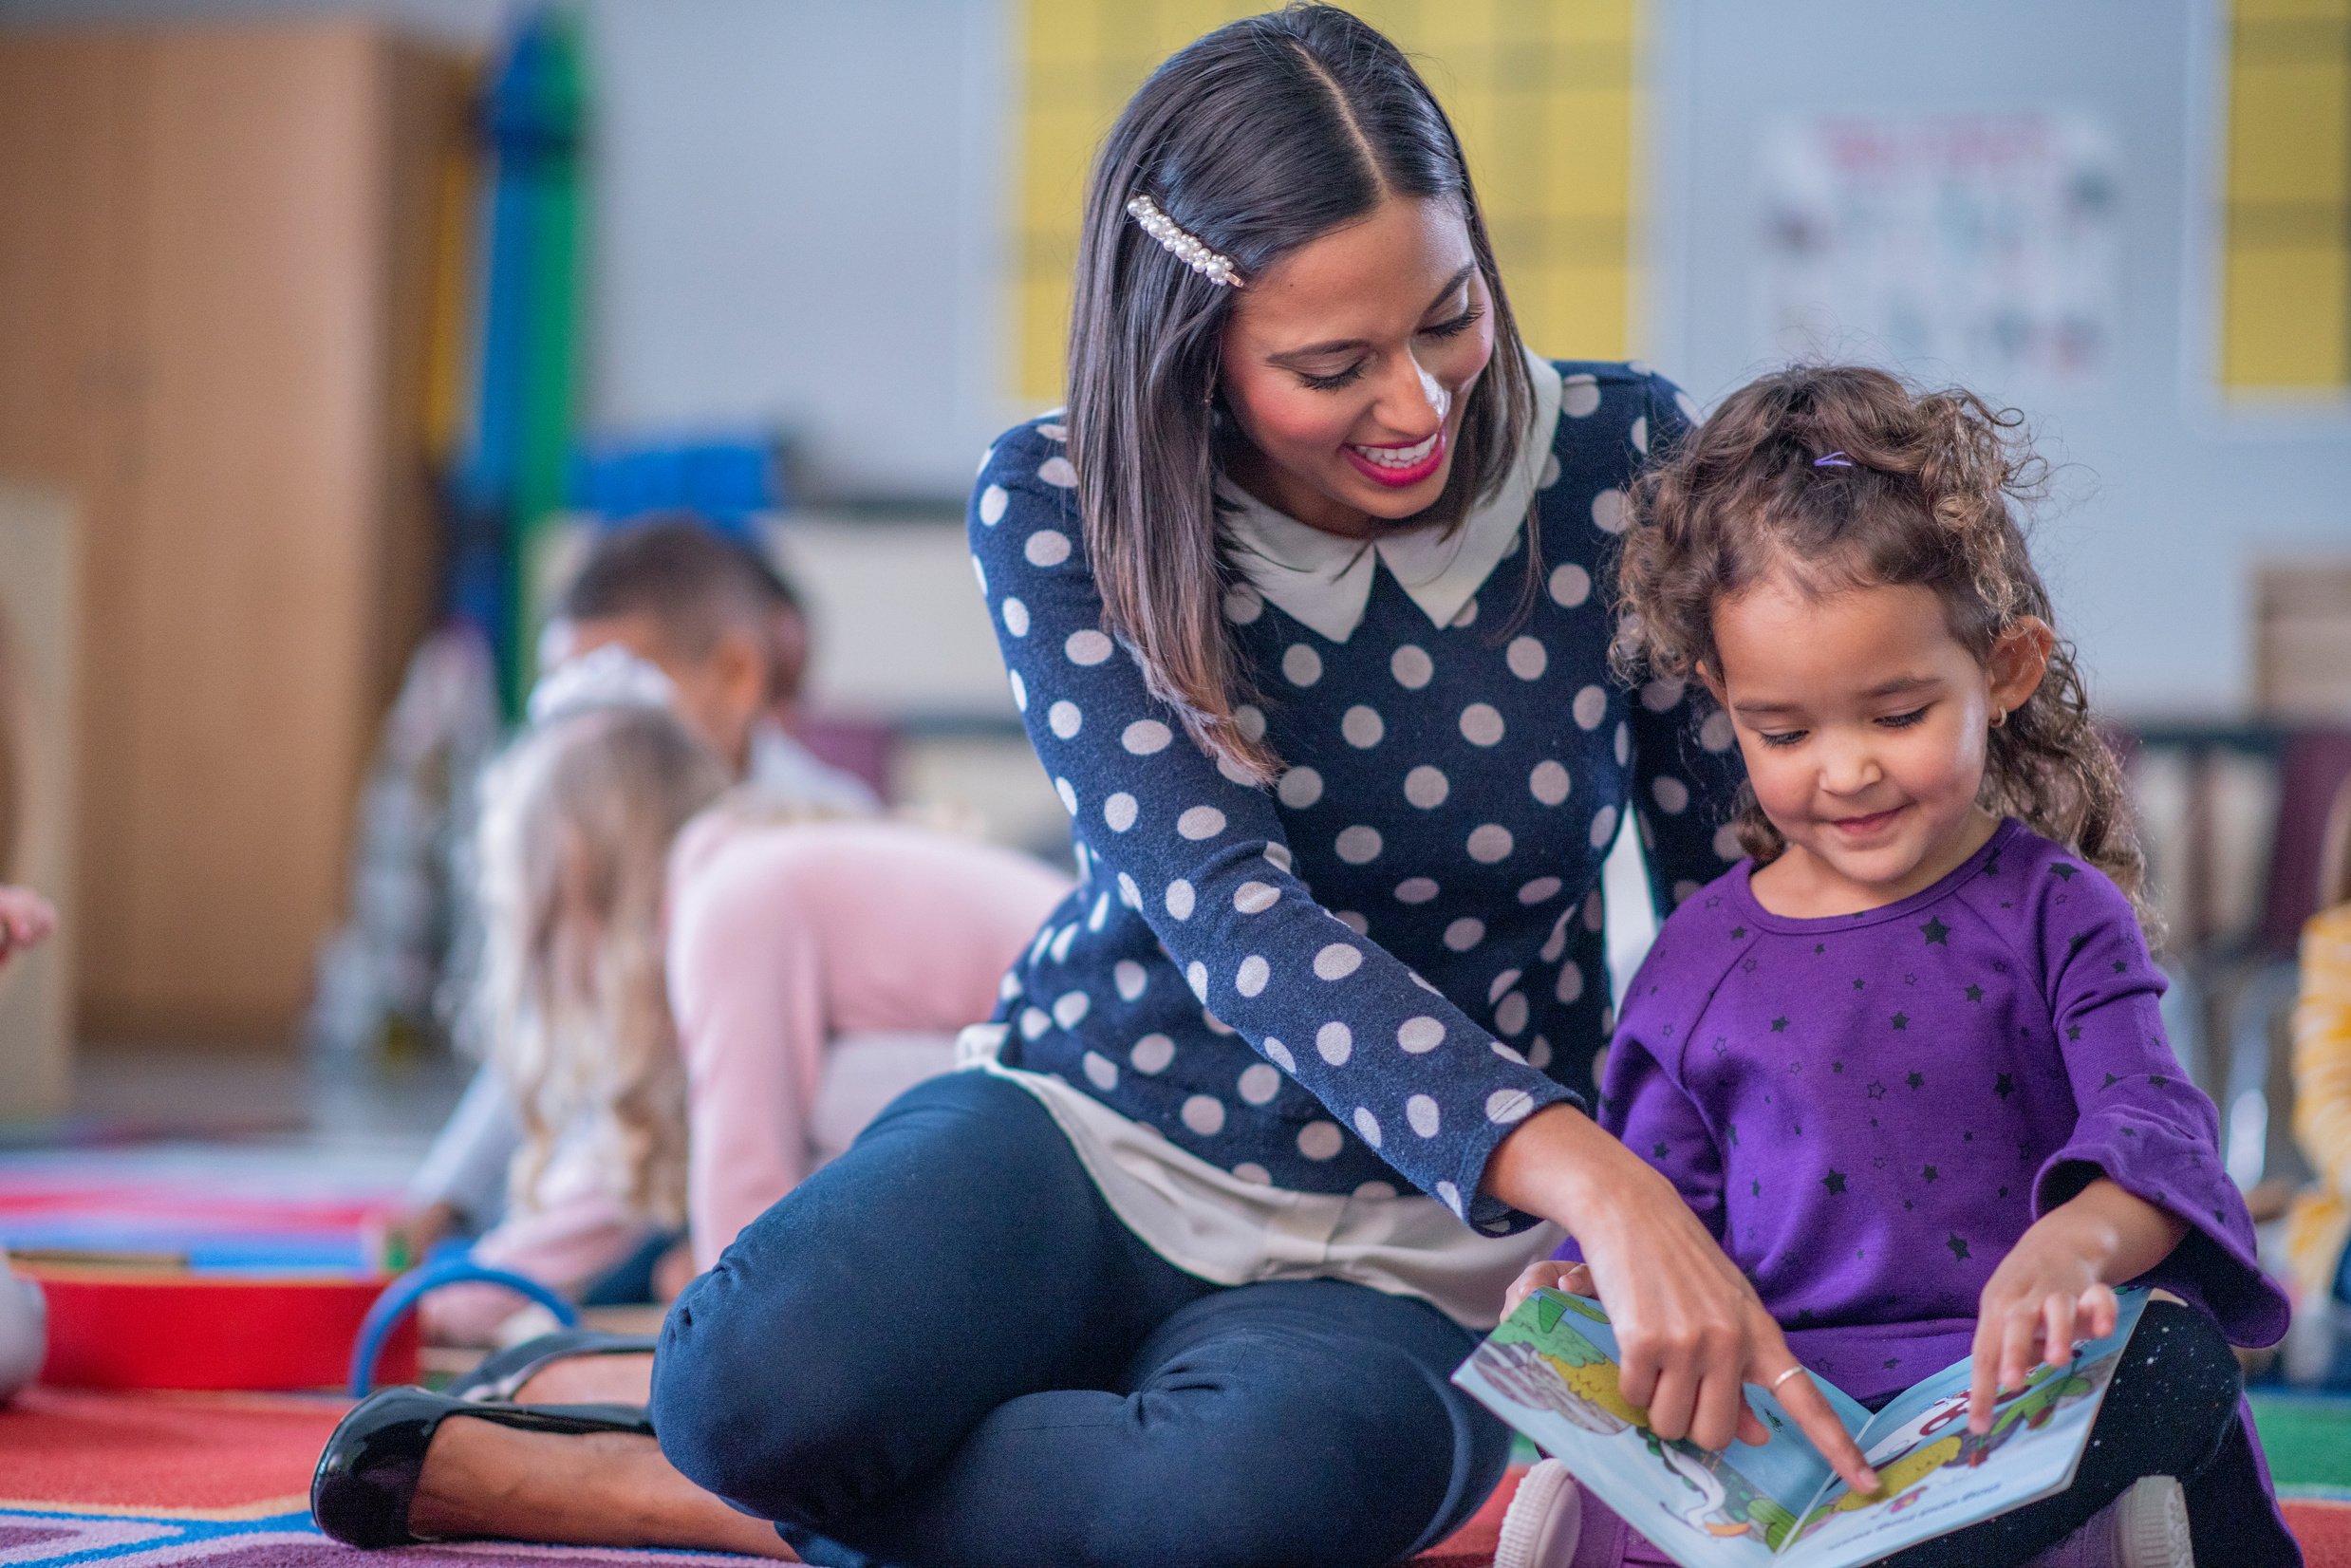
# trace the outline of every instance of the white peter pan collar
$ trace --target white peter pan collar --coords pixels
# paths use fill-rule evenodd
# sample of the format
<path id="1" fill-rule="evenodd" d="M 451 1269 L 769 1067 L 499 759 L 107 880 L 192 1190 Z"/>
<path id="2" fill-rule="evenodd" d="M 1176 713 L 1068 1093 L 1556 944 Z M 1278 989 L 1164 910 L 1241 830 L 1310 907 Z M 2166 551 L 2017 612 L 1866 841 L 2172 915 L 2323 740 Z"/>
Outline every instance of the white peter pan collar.
<path id="1" fill-rule="evenodd" d="M 1561 402 L 1561 377 L 1550 363 L 1523 348 L 1534 391 L 1532 417 L 1514 470 L 1494 494 L 1474 508 L 1462 527 L 1446 538 L 1433 525 L 1369 543 L 1319 531 L 1281 513 L 1221 476 L 1218 483 L 1222 520 L 1237 567 L 1264 598 L 1333 643 L 1346 643 L 1364 616 L 1372 583 L 1375 554 L 1436 627 L 1450 624 L 1518 541 L 1539 476 L 1550 455 Z"/>

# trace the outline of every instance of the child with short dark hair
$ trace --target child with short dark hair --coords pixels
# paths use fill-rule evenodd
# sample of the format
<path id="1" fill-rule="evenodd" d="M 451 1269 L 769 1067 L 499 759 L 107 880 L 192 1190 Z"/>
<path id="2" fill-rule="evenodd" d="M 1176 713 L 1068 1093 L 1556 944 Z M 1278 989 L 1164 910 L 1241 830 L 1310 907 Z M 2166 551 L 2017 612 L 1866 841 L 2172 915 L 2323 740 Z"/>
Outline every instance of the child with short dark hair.
<path id="1" fill-rule="evenodd" d="M 2275 1564 L 2301 1560 L 2270 1497 L 2229 1343 L 2271 1344 L 2285 1332 L 2287 1303 L 2259 1269 L 2246 1206 L 2220 1166 L 2215 1111 L 2174 1059 L 2156 1007 L 2164 984 L 2133 909 L 2142 868 L 2118 775 L 2015 516 L 2042 472 L 2010 415 L 1963 391 L 1921 393 L 1873 368 L 1806 366 L 1746 385 L 1640 481 L 1622 554 L 1615 661 L 1631 680 L 1703 683 L 1717 703 L 1701 743 L 1741 750 L 1748 774 L 1734 831 L 1750 859 L 1682 900 L 1627 996 L 1604 1076 L 1602 1124 L 1673 1181 L 1759 1293 L 1802 1362 L 1871 1405 L 1972 1352 L 1971 1428 L 1980 1434 L 2036 1361 L 2114 1329 L 2117 1286 L 2138 1280 L 2186 1298 L 2149 1307 L 2072 1486 L 2062 1494 L 1896 1555 L 1893 1563 L 2191 1564 Z M 1549 1463 L 1515 1504 L 1508 1559 L 1553 1568 L 1669 1560 Z M 1580 1263 L 1536 1264 L 1517 1285 L 1589 1288 Z M 1660 1384 L 1651 1410 L 1686 1395 Z"/>

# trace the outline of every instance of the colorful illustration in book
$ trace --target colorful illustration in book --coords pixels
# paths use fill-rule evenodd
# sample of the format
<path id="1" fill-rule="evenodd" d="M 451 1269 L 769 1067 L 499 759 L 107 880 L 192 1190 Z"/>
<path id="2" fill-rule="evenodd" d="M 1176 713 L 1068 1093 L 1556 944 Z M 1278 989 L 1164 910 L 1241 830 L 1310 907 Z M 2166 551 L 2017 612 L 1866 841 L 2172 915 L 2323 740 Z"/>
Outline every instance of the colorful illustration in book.
<path id="1" fill-rule="evenodd" d="M 1576 1330 L 1569 1314 L 1604 1326 L 1608 1321 L 1595 1305 L 1576 1297 L 1546 1295 L 1537 1298 L 1535 1329 L 1543 1338 L 1543 1347 L 1497 1335 L 1474 1352 L 1473 1362 L 1493 1386 L 1525 1406 L 1558 1414 L 1581 1430 L 1605 1436 L 1639 1428 L 1647 1453 L 1681 1486 L 1664 1505 L 1697 1531 L 1719 1540 L 1745 1537 L 1775 1546 L 1795 1524 L 1794 1515 L 1718 1455 L 1685 1441 L 1666 1442 L 1648 1431 L 1646 1409 L 1632 1405 L 1618 1387 L 1618 1366 L 1607 1352 Z"/>
<path id="2" fill-rule="evenodd" d="M 1619 1391 L 1616 1365 L 1578 1335 L 1561 1331 L 1554 1334 L 1552 1353 L 1525 1342 L 1483 1343 L 1475 1353 L 1475 1365 L 1495 1386 L 1529 1407 L 1553 1411 L 1583 1430 L 1608 1435 L 1634 1427 L 1646 1428 L 1646 1411 L 1630 1404 Z"/>
<path id="3" fill-rule="evenodd" d="M 1874 1413 L 1822 1377 L 1814 1386 L 1880 1475 L 1880 1490 L 1851 1496 L 1768 1387 L 1749 1387 L 1747 1402 L 1768 1434 L 1760 1446 L 1734 1445 L 1720 1455 L 1657 1436 L 1619 1384 L 1615 1333 L 1596 1302 L 1548 1291 L 1530 1295 L 1455 1373 L 1455 1381 L 1567 1464 L 1577 1479 L 1683 1568 L 1855 1568 L 2057 1492 L 2070 1483 L 2148 1293 L 2123 1291 L 2115 1332 L 2076 1348 L 2069 1361 L 2034 1369 L 2022 1388 L 1997 1401 L 1990 1428 L 1979 1436 L 1967 1430 L 1971 1362 L 1964 1359 L 1913 1384 Z"/>
<path id="4" fill-rule="evenodd" d="M 1983 1434 L 1971 1433 L 1965 1425 L 1968 1397 L 1963 1391 L 1937 1401 L 1873 1444 L 1866 1457 L 1880 1471 L 1881 1490 L 1872 1494 L 1847 1493 L 1806 1515 L 1798 1539 L 1811 1535 L 1837 1514 L 1851 1513 L 1882 1504 L 1894 1513 L 1916 1499 L 1909 1495 L 1925 1478 L 1945 1467 L 1978 1467 L 2020 1432 L 2042 1429 L 2061 1407 L 2092 1394 L 2097 1386 L 2069 1364 L 2065 1368 L 2039 1365 L 2028 1373 L 2024 1387 L 2008 1394 L 1996 1405 L 1992 1428 Z"/>
<path id="5" fill-rule="evenodd" d="M 1685 1440 L 1669 1443 L 1648 1434 L 1647 1448 L 1670 1473 L 1696 1494 L 1696 1501 L 1676 1509 L 1671 1503 L 1664 1504 L 1691 1527 L 1709 1537 L 1726 1540 L 1745 1536 L 1775 1550 L 1796 1522 L 1793 1514 L 1780 1502 L 1760 1490 L 1742 1473 L 1725 1463 L 1725 1454 L 1707 1451 Z"/>

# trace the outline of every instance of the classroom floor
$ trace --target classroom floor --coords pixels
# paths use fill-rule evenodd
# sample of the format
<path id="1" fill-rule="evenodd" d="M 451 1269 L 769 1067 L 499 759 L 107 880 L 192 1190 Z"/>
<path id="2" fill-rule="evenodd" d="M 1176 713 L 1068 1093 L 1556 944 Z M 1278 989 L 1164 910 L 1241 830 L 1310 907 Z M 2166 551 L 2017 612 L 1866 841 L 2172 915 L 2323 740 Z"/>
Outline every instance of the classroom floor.
<path id="1" fill-rule="evenodd" d="M 465 1085 L 466 1070 L 445 1059 L 358 1065 L 322 1064 L 290 1055 L 225 1054 L 147 1049 L 85 1052 L 69 1115 L 38 1125 L 0 1125 L 0 1183 L 59 1171 L 100 1174 L 140 1184 L 189 1182 L 197 1188 L 338 1198 L 396 1192 Z M 216 1559 L 220 1568 L 269 1560 L 285 1568 L 336 1555 L 309 1534 L 298 1495 L 304 1465 L 294 1462 L 332 1420 L 332 1401 L 279 1397 L 238 1417 L 287 1426 L 286 1455 L 266 1465 L 267 1482 L 228 1508 L 152 1477 L 123 1478 L 147 1502 L 179 1504 L 153 1510 L 152 1527 L 177 1546 L 159 1554 L 159 1539 L 111 1540 L 120 1520 L 80 1519 L 75 1504 L 121 1507 L 134 1499 L 83 1495 L 107 1465 L 75 1464 L 71 1484 L 15 1492 L 0 1484 L 0 1562 L 45 1560 L 49 1551 L 82 1561 L 121 1554 L 140 1561 Z M 2316 1562 L 2351 1568 L 2351 1399 L 2255 1390 L 2255 1409 L 2281 1489 L 2297 1500 L 2295 1521 Z M 67 1416 L 105 1438 L 99 1451 L 117 1454 L 122 1420 L 148 1430 L 163 1409 L 129 1396 L 78 1395 L 60 1390 L 30 1428 L 0 1432 L 51 1453 Z M 204 1396 L 159 1396 L 167 1406 L 195 1397 L 197 1407 L 173 1412 L 206 1425 L 223 1416 Z M 1483 1563 L 1483 1543 L 1466 1540 L 1446 1562 Z M 43 1548 L 16 1536 L 34 1527 L 64 1532 Z M 5 1427 L 22 1429 L 32 1411 L 21 1408 Z M 643 1564 L 667 1555 L 607 1554 Z"/>

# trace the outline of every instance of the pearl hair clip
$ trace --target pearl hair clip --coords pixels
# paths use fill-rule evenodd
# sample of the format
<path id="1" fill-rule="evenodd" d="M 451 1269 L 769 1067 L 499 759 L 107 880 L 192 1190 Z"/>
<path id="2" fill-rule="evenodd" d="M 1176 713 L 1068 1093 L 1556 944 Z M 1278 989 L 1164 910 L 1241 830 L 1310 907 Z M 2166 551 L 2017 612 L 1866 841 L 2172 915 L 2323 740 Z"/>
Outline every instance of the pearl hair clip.
<path id="1" fill-rule="evenodd" d="M 1167 216 L 1148 195 L 1137 194 L 1125 208 L 1149 236 L 1203 276 L 1219 285 L 1238 289 L 1243 286 L 1230 258 L 1212 250 Z"/>

